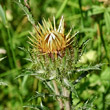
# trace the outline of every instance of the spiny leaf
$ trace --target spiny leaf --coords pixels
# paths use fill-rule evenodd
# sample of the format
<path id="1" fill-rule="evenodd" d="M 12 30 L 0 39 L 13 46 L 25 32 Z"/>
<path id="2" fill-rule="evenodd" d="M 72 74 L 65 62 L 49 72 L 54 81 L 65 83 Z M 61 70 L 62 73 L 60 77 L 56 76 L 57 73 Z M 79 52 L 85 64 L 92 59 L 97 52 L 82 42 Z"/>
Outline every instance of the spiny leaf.
<path id="1" fill-rule="evenodd" d="M 78 61 L 80 59 L 84 52 L 87 45 L 90 40 L 89 38 L 88 40 L 84 41 L 80 47 L 79 48 L 79 56 Z"/>
<path id="2" fill-rule="evenodd" d="M 22 107 L 27 108 L 38 110 L 41 110 L 39 106 L 35 105 L 26 105 Z"/>
<path id="3" fill-rule="evenodd" d="M 73 85 L 74 85 L 80 82 L 82 78 L 86 77 L 88 74 L 87 70 L 86 72 L 82 73 L 73 83 Z"/>
<path id="4" fill-rule="evenodd" d="M 19 49 L 27 53 L 28 51 L 26 48 L 22 47 L 18 47 Z"/>
<path id="5" fill-rule="evenodd" d="M 16 2 L 19 6 L 25 13 L 29 21 L 32 25 L 35 25 L 35 22 L 33 18 L 31 13 L 29 11 L 27 7 L 25 6 L 20 2 L 15 1 L 15 4 Z"/>
<path id="6" fill-rule="evenodd" d="M 54 92 L 54 88 L 52 87 L 51 82 L 44 81 L 42 82 L 46 85 L 47 89 L 52 90 L 50 91 Z"/>
<path id="7" fill-rule="evenodd" d="M 36 91 L 36 95 L 31 97 L 29 100 L 30 101 L 39 97 L 45 98 L 45 94 L 44 93 L 40 93 Z"/>
<path id="8" fill-rule="evenodd" d="M 42 101 L 40 105 L 30 105 L 22 106 L 26 108 L 31 108 L 37 110 L 47 110 L 49 109 L 42 104 L 42 103 Z"/>
<path id="9" fill-rule="evenodd" d="M 94 106 L 93 104 L 94 100 L 95 102 L 96 96 L 93 96 L 85 102 L 83 108 L 82 106 L 83 109 L 92 110 Z"/>
<path id="10" fill-rule="evenodd" d="M 40 93 L 36 91 L 36 95 L 31 97 L 29 100 L 29 101 L 35 99 L 39 97 L 45 98 L 46 96 L 49 97 L 57 98 L 58 97 L 64 99 L 66 99 L 67 101 L 68 97 L 61 95 L 56 95 L 53 93 L 54 94 L 50 93 L 52 94 L 48 93 L 50 94 L 44 93 Z"/>
<path id="11" fill-rule="evenodd" d="M 104 64 L 98 64 L 94 66 L 90 66 L 82 68 L 75 70 L 78 72 L 84 71 L 97 70 L 101 70 L 100 67 Z"/>
<path id="12" fill-rule="evenodd" d="M 66 79 L 64 79 L 63 82 L 66 87 L 66 88 L 70 89 L 71 92 L 75 94 L 76 97 L 78 97 L 77 91 L 76 91 L 74 86 L 71 82 Z"/>
<path id="13" fill-rule="evenodd" d="M 81 79 L 85 77 L 89 74 L 89 71 L 97 70 L 101 70 L 100 67 L 104 64 L 98 64 L 94 66 L 91 66 L 84 68 L 77 69 L 76 72 L 83 72 L 73 83 L 74 85 L 80 82 Z"/>
<path id="14" fill-rule="evenodd" d="M 25 69 L 23 74 L 20 74 L 20 75 L 15 78 L 17 78 L 27 75 L 38 76 L 36 75 L 41 74 L 45 71 L 42 70 L 36 71 L 29 69 Z"/>

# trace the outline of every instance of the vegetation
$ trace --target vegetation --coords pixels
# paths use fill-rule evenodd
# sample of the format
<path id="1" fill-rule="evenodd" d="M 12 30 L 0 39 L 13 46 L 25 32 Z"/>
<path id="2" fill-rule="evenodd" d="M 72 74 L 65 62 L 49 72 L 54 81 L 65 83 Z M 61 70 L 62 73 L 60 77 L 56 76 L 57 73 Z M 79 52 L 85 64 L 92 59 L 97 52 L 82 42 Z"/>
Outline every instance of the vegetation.
<path id="1" fill-rule="evenodd" d="M 110 4 L 109 0 L 87 0 L 89 1 L 81 0 L 53 0 L 11 0 L 3 1 L 5 0 L 0 0 L 0 110 L 31 110 L 35 109 L 42 110 L 59 110 L 63 109 L 80 110 L 109 110 L 110 108 L 110 63 L 109 65 L 110 59 L 110 19 Z M 57 33 L 60 43 L 64 40 L 68 45 L 72 41 L 71 45 L 67 46 L 63 45 L 65 48 L 61 49 L 58 43 L 55 52 L 49 51 L 51 54 L 48 53 L 48 47 L 44 47 L 47 49 L 43 54 L 36 46 L 36 39 L 38 34 L 41 35 L 43 31 L 40 33 L 38 28 L 36 29 L 37 25 L 41 28 L 38 22 L 44 28 L 43 22 L 47 21 L 46 26 L 50 28 L 48 25 L 48 18 L 54 26 L 53 20 L 53 16 L 55 17 L 56 27 L 57 27 L 61 24 L 65 32 L 61 34 Z M 60 39 L 59 35 L 65 37 L 68 33 L 71 28 L 73 29 L 70 35 L 70 42 L 66 42 L 64 38 Z M 64 24 L 60 22 L 63 15 L 64 20 Z M 73 35 L 75 35 L 73 39 L 71 36 Z M 61 54 L 58 53 L 58 48 Z M 38 49 L 40 51 L 35 51 Z M 30 46 L 29 41 L 31 44 Z"/>

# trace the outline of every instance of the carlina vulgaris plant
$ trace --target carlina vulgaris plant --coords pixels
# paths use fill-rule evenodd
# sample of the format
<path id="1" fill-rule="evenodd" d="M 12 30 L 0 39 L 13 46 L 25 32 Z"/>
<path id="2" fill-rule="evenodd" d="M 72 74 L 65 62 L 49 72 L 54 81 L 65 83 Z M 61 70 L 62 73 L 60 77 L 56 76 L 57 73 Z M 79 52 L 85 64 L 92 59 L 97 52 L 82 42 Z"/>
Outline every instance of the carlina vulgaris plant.
<path id="1" fill-rule="evenodd" d="M 58 28 L 56 28 L 55 19 L 55 17 L 53 17 L 53 25 L 49 18 L 47 22 L 44 18 L 42 22 L 43 25 L 42 26 L 39 22 L 37 26 L 34 26 L 35 30 L 35 35 L 34 35 L 30 32 L 31 37 L 29 37 L 29 43 L 31 44 L 32 48 L 32 55 L 35 62 L 35 59 L 37 63 L 33 64 L 33 70 L 35 71 L 39 69 L 41 71 L 37 65 L 40 65 L 39 62 L 42 64 L 44 73 L 39 74 L 39 72 L 38 71 L 37 77 L 41 79 L 44 79 L 46 83 L 48 84 L 46 81 L 52 81 L 53 84 L 51 85 L 54 87 L 55 95 L 58 101 L 60 106 L 60 110 L 62 110 L 65 108 L 66 110 L 70 110 L 71 108 L 70 100 L 69 99 L 70 95 L 70 91 L 67 89 L 72 88 L 68 86 L 69 82 L 68 78 L 71 79 L 69 74 L 68 74 L 71 69 L 73 68 L 73 64 L 72 63 L 74 59 L 72 45 L 74 41 L 74 38 L 78 32 L 77 32 L 71 36 L 71 32 L 72 30 L 71 28 L 67 35 L 65 35 L 64 23 L 64 19 L 62 15 Z M 58 86 L 59 83 L 60 86 Z M 37 59 L 36 57 L 37 55 Z M 43 61 L 42 59 L 43 57 Z M 60 87 L 60 90 L 59 88 Z"/>
<path id="2" fill-rule="evenodd" d="M 77 108 L 76 108 L 79 103 L 74 106 L 74 100 L 72 95 L 75 94 L 75 96 L 78 96 L 74 86 L 76 84 L 89 73 L 94 70 L 100 70 L 101 63 L 94 66 L 86 65 L 80 63 L 80 58 L 82 55 L 84 51 L 85 47 L 89 40 L 85 41 L 80 45 L 77 41 L 76 37 L 75 37 L 78 32 L 74 33 L 76 34 L 71 35 L 72 29 L 67 33 L 69 34 L 65 34 L 64 22 L 64 19 L 62 15 L 58 28 L 56 28 L 55 17 L 53 17 L 53 23 L 52 23 L 49 18 L 47 22 L 44 18 L 41 25 L 39 22 L 37 26 L 36 26 L 35 22 L 29 10 L 26 6 L 22 5 L 21 2 L 16 2 L 19 6 L 25 13 L 26 14 L 29 21 L 33 26 L 35 30 L 34 34 L 30 32 L 29 42 L 33 48 L 28 50 L 31 59 L 27 59 L 32 62 L 32 66 L 27 69 L 26 74 L 24 73 L 18 77 L 26 75 L 33 75 L 43 83 L 48 90 L 50 94 L 44 93 L 39 93 L 42 92 L 40 84 L 40 91 L 36 92 L 36 93 L 35 97 L 30 98 L 33 99 L 38 97 L 45 98 L 45 96 L 52 97 L 56 99 L 59 104 L 60 110 L 77 110 Z M 45 108 L 42 103 L 42 99 L 39 107 L 35 105 L 35 106 L 35 108 L 41 109 Z M 87 107 L 88 103 L 85 103 L 82 108 L 82 109 L 86 107 Z M 34 106 L 34 105 L 30 106 L 23 106 L 33 108 Z"/>

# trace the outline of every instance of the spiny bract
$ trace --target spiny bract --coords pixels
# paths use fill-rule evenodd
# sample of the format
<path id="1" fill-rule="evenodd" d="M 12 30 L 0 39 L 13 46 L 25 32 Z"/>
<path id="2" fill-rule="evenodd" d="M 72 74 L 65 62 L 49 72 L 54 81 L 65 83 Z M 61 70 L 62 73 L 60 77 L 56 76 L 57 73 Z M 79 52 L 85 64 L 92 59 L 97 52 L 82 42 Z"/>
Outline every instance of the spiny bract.
<path id="1" fill-rule="evenodd" d="M 64 19 L 62 15 L 59 25 L 57 30 L 55 22 L 55 17 L 53 17 L 53 26 L 50 20 L 49 18 L 47 22 L 44 18 L 42 22 L 43 26 L 42 26 L 39 22 L 37 26 L 35 26 L 36 33 L 35 37 L 32 33 L 30 33 L 32 37 L 31 39 L 29 36 L 30 42 L 31 40 L 30 44 L 37 50 L 44 54 L 49 54 L 50 56 L 55 55 L 55 57 L 60 56 L 62 57 L 65 49 L 66 48 L 72 44 L 73 40 L 73 37 L 78 33 L 73 34 L 75 35 L 70 36 L 70 34 L 72 30 L 71 28 L 69 32 L 66 36 L 64 33 Z"/>

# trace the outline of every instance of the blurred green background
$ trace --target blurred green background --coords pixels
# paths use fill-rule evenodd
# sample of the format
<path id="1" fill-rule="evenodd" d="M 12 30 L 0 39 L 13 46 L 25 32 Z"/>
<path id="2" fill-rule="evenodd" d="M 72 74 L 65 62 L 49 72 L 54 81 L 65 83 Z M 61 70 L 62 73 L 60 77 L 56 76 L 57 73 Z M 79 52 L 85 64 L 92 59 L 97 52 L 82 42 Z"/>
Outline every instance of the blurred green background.
<path id="1" fill-rule="evenodd" d="M 90 39 L 83 56 L 81 58 L 80 63 L 96 64 L 100 64 L 98 63 L 104 64 L 101 69 L 101 70 L 88 75 L 87 78 L 83 79 L 76 87 L 77 93 L 78 91 L 79 98 L 74 99 L 74 103 L 80 102 L 81 104 L 89 99 L 93 96 L 97 96 L 93 102 L 95 110 L 110 110 L 110 52 L 110 0 L 29 0 L 30 10 L 36 23 L 41 22 L 43 17 L 47 20 L 49 17 L 52 22 L 52 17 L 55 16 L 57 24 L 58 24 L 61 17 L 63 14 L 65 21 L 65 26 L 67 33 L 72 26 L 75 31 L 79 31 L 78 38 L 78 43 L 80 44 L 88 39 Z M 20 47 L 28 49 L 29 47 L 28 40 L 27 36 L 29 35 L 29 31 L 33 32 L 33 26 L 28 20 L 25 14 L 21 8 L 12 0 L 0 0 L 0 110 L 31 110 L 31 108 L 23 108 L 23 106 L 28 105 L 32 105 L 32 104 L 36 105 L 40 104 L 38 99 L 34 99 L 30 101 L 29 100 L 35 93 L 35 91 L 47 91 L 42 83 L 37 80 L 36 78 L 27 76 L 16 78 L 19 74 L 24 72 L 26 68 L 28 68 L 31 64 L 27 59 L 29 58 L 29 54 L 25 51 L 19 48 Z M 46 97 L 46 98 L 42 100 L 43 104 L 48 107 L 52 110 L 57 110 L 57 104 L 54 99 Z M 22 4 L 25 4 L 23 0 L 21 0 Z M 37 86 L 40 85 L 40 87 Z"/>

